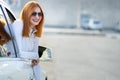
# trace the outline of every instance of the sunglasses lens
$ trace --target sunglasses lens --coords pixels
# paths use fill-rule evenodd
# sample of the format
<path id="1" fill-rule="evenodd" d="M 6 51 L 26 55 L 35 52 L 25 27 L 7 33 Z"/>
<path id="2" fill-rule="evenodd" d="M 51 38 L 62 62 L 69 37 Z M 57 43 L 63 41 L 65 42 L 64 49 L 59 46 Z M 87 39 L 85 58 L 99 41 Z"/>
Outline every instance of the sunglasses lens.
<path id="1" fill-rule="evenodd" d="M 41 16 L 44 15 L 40 12 L 39 11 L 38 16 Z"/>
<path id="2" fill-rule="evenodd" d="M 40 12 L 36 13 L 38 12 L 34 12 L 33 11 L 32 16 L 36 16 L 38 13 L 38 16 L 42 16 L 43 14 Z"/>
<path id="3" fill-rule="evenodd" d="M 36 14 L 38 13 L 34 12 L 33 11 L 32 16 L 36 16 Z"/>

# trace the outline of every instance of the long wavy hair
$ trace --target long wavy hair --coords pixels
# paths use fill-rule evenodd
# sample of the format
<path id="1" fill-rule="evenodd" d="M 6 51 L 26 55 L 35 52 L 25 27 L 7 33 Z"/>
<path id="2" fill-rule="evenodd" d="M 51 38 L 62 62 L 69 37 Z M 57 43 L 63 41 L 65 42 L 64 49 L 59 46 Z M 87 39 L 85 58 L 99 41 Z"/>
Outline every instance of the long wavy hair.
<path id="1" fill-rule="evenodd" d="M 0 19 L 0 45 L 2 45 L 6 43 L 11 40 L 11 38 L 7 32 L 6 32 L 4 28 L 6 23 L 4 23 L 6 22 Z"/>
<path id="2" fill-rule="evenodd" d="M 20 17 L 20 18 L 23 22 L 23 29 L 22 36 L 25 37 L 29 37 L 30 27 L 30 18 L 33 12 L 36 7 L 39 7 L 42 13 L 43 13 L 42 18 L 39 24 L 36 26 L 35 27 L 37 30 L 38 31 L 34 34 L 38 37 L 41 37 L 42 35 L 43 28 L 44 24 L 44 14 L 42 8 L 38 2 L 34 1 L 28 1 L 30 2 L 26 3 L 21 12 Z"/>

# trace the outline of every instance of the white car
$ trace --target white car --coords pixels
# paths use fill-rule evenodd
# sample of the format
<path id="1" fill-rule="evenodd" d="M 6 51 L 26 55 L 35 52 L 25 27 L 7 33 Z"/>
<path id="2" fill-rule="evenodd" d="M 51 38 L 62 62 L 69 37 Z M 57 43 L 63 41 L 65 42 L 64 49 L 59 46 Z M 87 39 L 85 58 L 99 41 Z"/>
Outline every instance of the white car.
<path id="1" fill-rule="evenodd" d="M 81 26 L 83 29 L 90 30 L 100 30 L 104 27 L 101 26 L 103 26 L 101 21 L 97 19 L 92 18 L 91 15 L 85 14 L 87 15 L 81 15 Z"/>
<path id="2" fill-rule="evenodd" d="M 114 28 L 115 31 L 120 32 L 120 21 L 118 22 L 117 23 Z"/>
<path id="3" fill-rule="evenodd" d="M 90 19 L 88 24 L 88 28 L 94 30 L 98 30 L 102 29 L 102 24 L 100 20 L 92 19 Z"/>
<path id="4" fill-rule="evenodd" d="M 6 56 L 5 53 L 8 51 L 6 47 L 5 46 L 7 45 L 1 46 L 0 47 L 0 80 L 35 80 L 34 77 L 34 73 L 31 66 L 31 60 L 18 58 L 17 56 L 18 52 L 16 43 L 14 39 L 13 40 L 14 36 L 14 35 L 11 29 L 11 25 L 9 25 L 15 21 L 13 20 L 17 20 L 16 19 L 13 13 L 5 3 L 1 0 L 0 1 L 0 19 L 3 19 L 5 22 L 6 20 L 7 26 L 9 29 L 10 35 L 12 39 L 12 45 L 14 45 L 10 47 L 13 48 L 14 52 L 16 56 L 16 58 L 11 58 Z M 46 48 L 43 50 L 41 51 L 44 51 L 42 57 L 39 59 L 42 61 L 47 60 L 48 62 L 51 58 L 51 54 L 50 49 Z M 41 78 L 42 76 L 42 80 L 47 80 L 47 78 L 46 71 L 42 69 L 41 71 L 42 75 Z"/>

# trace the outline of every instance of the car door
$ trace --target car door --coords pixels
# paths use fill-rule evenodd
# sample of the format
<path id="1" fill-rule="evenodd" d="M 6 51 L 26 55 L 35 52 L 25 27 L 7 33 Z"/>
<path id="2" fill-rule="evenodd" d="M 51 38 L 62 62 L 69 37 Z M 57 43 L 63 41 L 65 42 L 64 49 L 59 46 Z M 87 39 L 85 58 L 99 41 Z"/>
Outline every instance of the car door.
<path id="1" fill-rule="evenodd" d="M 17 50 L 17 46 L 15 41 L 13 32 L 12 31 L 11 25 L 16 19 L 14 15 L 11 11 L 7 6 L 4 6 L 6 5 L 2 3 L 1 5 L 0 3 L 0 20 L 6 21 L 5 22 L 5 29 L 6 27 L 8 31 L 7 31 L 9 34 L 11 38 L 12 39 L 10 49 L 11 47 L 13 54 L 14 52 L 15 57 L 17 57 L 17 52 L 18 54 Z M 7 45 L 5 43 L 3 47 L 6 49 L 9 49 L 5 46 Z M 11 50 L 3 50 L 2 48 L 2 51 L 8 51 L 8 52 Z M 1 25 L 0 27 L 2 27 Z"/>

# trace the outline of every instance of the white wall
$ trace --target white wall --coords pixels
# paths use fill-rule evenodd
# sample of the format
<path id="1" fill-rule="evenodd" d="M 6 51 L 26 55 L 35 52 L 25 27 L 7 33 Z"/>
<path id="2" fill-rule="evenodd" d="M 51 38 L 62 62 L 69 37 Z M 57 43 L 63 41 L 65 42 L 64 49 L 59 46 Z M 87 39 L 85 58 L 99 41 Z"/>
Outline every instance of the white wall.
<path id="1" fill-rule="evenodd" d="M 80 19 L 79 21 L 80 17 L 80 0 L 43 0 L 41 1 L 40 1 L 43 6 L 45 13 L 45 20 L 46 18 L 45 23 L 46 25 L 61 26 L 69 27 L 73 26 L 77 27 L 81 25 L 79 25 L 80 23 Z"/>
<path id="2" fill-rule="evenodd" d="M 80 27 L 80 14 L 84 12 L 84 11 L 87 12 L 87 13 L 92 15 L 93 17 L 101 20 L 103 24 L 103 27 L 107 28 L 111 28 L 114 27 L 117 22 L 120 21 L 120 0 L 38 0 L 41 4 L 44 10 L 45 14 L 45 25 L 51 26 L 62 27 L 72 27 L 70 26 L 76 27 Z M 21 0 L 21 9 L 23 5 L 28 1 L 31 1 L 29 0 Z M 17 16 L 19 15 L 19 11 L 21 10 L 17 10 L 15 11 Z"/>

